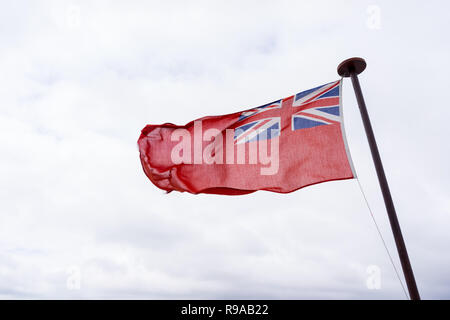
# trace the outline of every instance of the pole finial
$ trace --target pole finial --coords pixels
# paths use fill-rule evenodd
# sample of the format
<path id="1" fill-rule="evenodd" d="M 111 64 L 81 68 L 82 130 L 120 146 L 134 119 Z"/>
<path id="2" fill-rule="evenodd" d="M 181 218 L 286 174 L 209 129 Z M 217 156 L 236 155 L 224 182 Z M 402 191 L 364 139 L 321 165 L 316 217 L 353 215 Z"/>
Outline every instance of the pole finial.
<path id="1" fill-rule="evenodd" d="M 345 60 L 339 64 L 338 68 L 337 66 L 337 71 L 340 76 L 345 77 L 350 77 L 351 73 L 352 72 L 356 72 L 354 73 L 359 74 L 364 71 L 366 67 L 366 63 L 364 59 L 359 57 L 354 57 Z"/>

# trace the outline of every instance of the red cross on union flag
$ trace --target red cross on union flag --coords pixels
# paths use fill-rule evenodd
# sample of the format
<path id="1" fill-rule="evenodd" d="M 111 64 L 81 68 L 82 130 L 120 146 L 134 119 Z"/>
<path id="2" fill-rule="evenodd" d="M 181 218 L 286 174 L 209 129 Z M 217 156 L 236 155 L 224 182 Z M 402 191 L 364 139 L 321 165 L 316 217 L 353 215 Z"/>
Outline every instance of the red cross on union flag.
<path id="1" fill-rule="evenodd" d="M 192 121 L 184 126 L 177 126 L 172 124 L 148 125 L 144 128 L 138 141 L 142 166 L 149 179 L 158 187 L 169 192 L 174 190 L 195 193 L 211 193 L 232 195 L 249 193 L 259 190 L 287 193 L 309 185 L 327 181 L 349 179 L 355 176 L 345 137 L 342 114 L 341 95 L 342 81 L 335 81 L 246 111 L 220 116 L 206 117 Z"/>

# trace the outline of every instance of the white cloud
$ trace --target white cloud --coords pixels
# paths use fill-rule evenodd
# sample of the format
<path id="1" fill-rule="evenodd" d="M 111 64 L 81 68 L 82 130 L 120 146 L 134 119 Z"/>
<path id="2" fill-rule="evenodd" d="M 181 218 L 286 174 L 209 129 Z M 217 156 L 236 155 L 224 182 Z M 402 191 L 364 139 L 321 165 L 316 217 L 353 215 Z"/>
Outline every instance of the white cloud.
<path id="1" fill-rule="evenodd" d="M 449 221 L 449 163 L 446 95 L 449 46 L 442 33 L 449 28 L 445 4 L 438 10 L 420 2 L 403 5 L 380 1 L 381 30 L 366 28 L 368 2 L 317 2 L 305 5 L 293 1 L 223 2 L 165 2 L 53 1 L 30 3 L 16 1 L 1 4 L 0 17 L 0 151 L 0 298 L 400 298 L 404 297 L 354 180 L 321 184 L 286 195 L 261 192 L 237 198 L 208 195 L 165 194 L 148 182 L 140 166 L 136 141 L 144 124 L 170 122 L 183 124 L 201 116 L 228 113 L 261 104 L 338 78 L 335 70 L 338 63 L 349 56 L 365 56 L 369 66 L 360 78 L 419 286 L 424 298 L 449 298 L 450 286 L 448 271 L 450 259 L 445 256 Z M 396 262 L 396 252 L 350 82 L 345 79 L 344 94 L 346 129 L 353 159 L 373 209 Z M 382 271 L 381 290 L 366 289 L 366 267 L 377 264 Z M 77 266 L 81 273 L 81 290 L 69 290 L 66 285 L 70 266 Z"/>

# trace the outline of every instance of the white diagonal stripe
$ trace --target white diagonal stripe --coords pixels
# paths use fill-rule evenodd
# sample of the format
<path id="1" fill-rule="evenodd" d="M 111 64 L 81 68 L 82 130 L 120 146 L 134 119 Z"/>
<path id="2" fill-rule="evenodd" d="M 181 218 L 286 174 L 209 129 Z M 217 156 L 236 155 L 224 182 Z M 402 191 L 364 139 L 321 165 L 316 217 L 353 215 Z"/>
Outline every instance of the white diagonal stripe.
<path id="1" fill-rule="evenodd" d="M 305 110 L 302 110 L 301 112 L 315 115 L 323 117 L 333 121 L 340 122 L 340 116 L 338 116 L 325 112 L 321 111 L 317 109 L 309 109 Z"/>
<path id="2" fill-rule="evenodd" d="M 295 106 L 299 106 L 304 102 L 320 92 L 323 92 L 330 88 L 332 86 L 336 84 L 336 82 L 333 82 L 329 84 L 324 86 L 324 87 L 318 89 L 305 96 L 294 102 L 292 106 L 295 107 Z"/>

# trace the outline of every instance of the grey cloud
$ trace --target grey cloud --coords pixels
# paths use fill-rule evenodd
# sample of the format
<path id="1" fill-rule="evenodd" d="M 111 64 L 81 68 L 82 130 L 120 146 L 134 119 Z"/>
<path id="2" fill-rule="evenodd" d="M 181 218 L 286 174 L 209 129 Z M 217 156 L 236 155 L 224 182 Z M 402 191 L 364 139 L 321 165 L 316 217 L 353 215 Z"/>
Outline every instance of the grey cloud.
<path id="1" fill-rule="evenodd" d="M 438 10 L 421 2 L 395 3 L 380 1 L 381 25 L 379 31 L 366 27 L 368 2 L 326 2 L 301 4 L 293 1 L 261 2 L 192 3 L 134 2 L 107 4 L 89 1 L 45 1 L 31 4 L 19 1 L 1 4 L 0 85 L 0 298 L 299 298 L 400 299 L 404 297 L 355 181 L 342 181 L 317 185 L 286 195 L 262 192 L 240 197 L 163 193 L 146 180 L 139 162 L 136 140 L 144 124 L 170 122 L 182 124 L 206 115 L 224 114 L 256 106 L 338 78 L 335 67 L 342 59 L 357 55 L 365 57 L 369 66 L 360 78 L 418 283 L 424 298 L 448 298 L 450 290 L 448 245 L 450 156 L 447 145 L 450 129 L 446 120 L 450 113 L 445 102 L 450 67 L 447 57 L 450 49 L 442 32 L 449 29 L 446 3 Z M 372 208 L 398 268 L 394 244 L 350 82 L 345 79 L 343 96 L 346 130 L 353 160 Z M 366 267 L 374 264 L 381 268 L 381 290 L 368 290 Z M 69 290 L 66 285 L 70 266 L 81 269 L 81 290 Z"/>

